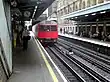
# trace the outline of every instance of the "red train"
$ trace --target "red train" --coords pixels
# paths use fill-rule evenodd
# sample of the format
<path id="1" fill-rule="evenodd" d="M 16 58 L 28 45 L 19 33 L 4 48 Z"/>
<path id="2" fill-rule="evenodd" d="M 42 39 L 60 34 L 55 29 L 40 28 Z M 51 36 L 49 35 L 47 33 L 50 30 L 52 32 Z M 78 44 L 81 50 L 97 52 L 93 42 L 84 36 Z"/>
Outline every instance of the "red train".
<path id="1" fill-rule="evenodd" d="M 57 42 L 58 34 L 58 26 L 56 22 L 52 21 L 45 21 L 41 22 L 37 24 L 33 27 L 35 31 L 34 30 L 35 36 L 35 37 L 39 39 L 41 43 L 53 43 Z"/>

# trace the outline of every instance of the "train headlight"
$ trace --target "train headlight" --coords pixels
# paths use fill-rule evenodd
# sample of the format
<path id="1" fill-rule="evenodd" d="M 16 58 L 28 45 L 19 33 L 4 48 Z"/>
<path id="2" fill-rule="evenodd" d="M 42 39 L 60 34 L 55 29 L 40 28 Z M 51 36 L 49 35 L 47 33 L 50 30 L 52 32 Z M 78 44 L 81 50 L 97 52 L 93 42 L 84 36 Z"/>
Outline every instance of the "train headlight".
<path id="1" fill-rule="evenodd" d="M 56 42 L 56 40 L 53 41 Z"/>
<path id="2" fill-rule="evenodd" d="M 43 42 L 43 40 L 39 40 L 42 42 Z"/>

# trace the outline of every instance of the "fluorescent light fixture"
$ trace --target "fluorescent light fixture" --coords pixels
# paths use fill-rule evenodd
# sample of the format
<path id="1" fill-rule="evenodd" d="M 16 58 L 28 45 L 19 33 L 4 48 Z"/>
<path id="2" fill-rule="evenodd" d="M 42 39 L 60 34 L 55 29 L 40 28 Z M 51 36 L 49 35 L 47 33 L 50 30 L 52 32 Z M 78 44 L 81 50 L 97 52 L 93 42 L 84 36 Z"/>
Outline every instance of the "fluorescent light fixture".
<path id="1" fill-rule="evenodd" d="M 35 6 L 34 12 L 32 18 L 33 18 L 37 9 L 37 6 Z"/>
<path id="2" fill-rule="evenodd" d="M 32 18 L 34 18 L 35 13 L 34 11 Z"/>
<path id="3" fill-rule="evenodd" d="M 37 6 L 35 6 L 35 9 L 37 9 Z"/>
<path id="4" fill-rule="evenodd" d="M 34 9 L 34 12 L 36 12 L 36 9 Z"/>
<path id="5" fill-rule="evenodd" d="M 103 11 L 99 13 L 101 13 L 102 14 L 107 12 L 105 11 Z"/>
<path id="6" fill-rule="evenodd" d="M 86 18 L 88 15 L 85 15 Z"/>
<path id="7" fill-rule="evenodd" d="M 74 17 L 77 19 L 79 17 Z"/>
<path id="8" fill-rule="evenodd" d="M 91 14 L 94 15 L 96 15 L 96 13 Z"/>

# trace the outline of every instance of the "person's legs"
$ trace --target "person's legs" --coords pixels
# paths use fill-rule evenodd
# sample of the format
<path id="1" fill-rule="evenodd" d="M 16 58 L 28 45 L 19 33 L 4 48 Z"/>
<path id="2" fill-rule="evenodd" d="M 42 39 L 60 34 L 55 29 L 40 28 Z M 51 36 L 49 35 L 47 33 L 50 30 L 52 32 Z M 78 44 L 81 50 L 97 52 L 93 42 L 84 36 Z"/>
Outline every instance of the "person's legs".
<path id="1" fill-rule="evenodd" d="M 28 47 L 28 40 L 25 41 L 26 45 L 26 51 Z"/>
<path id="2" fill-rule="evenodd" d="M 27 49 L 28 47 L 28 39 L 27 41 Z"/>

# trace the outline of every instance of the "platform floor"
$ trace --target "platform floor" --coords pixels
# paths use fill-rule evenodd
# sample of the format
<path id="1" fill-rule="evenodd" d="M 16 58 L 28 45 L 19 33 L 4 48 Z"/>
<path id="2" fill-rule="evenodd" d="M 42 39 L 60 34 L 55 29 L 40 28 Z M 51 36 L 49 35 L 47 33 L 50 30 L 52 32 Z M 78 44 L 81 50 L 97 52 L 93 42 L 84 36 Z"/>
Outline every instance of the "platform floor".
<path id="1" fill-rule="evenodd" d="M 36 44 L 33 38 L 31 41 L 30 39 L 28 46 L 28 50 L 26 51 L 22 51 L 22 49 L 21 48 L 17 48 L 16 51 L 13 56 L 13 73 L 9 79 L 8 82 L 55 82 L 52 77 L 45 63 L 45 62 L 42 57 L 37 45 Z M 60 76 L 57 72 L 56 69 L 53 69 L 53 72 L 54 70 L 56 76 L 58 80 L 58 82 L 64 82 Z"/>

